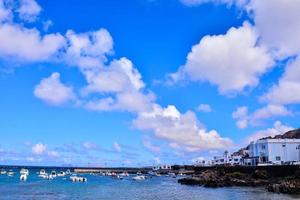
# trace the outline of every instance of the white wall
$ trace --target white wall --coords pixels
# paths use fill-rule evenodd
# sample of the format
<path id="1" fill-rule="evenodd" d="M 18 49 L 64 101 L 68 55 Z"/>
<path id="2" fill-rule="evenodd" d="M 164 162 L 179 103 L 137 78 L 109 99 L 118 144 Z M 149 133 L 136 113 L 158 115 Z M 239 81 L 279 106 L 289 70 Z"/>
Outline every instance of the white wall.
<path id="1" fill-rule="evenodd" d="M 299 161 L 300 159 L 300 153 L 298 148 L 297 148 L 300 144 L 300 139 L 267 139 L 263 140 L 259 140 L 250 144 L 249 148 L 249 153 L 251 157 L 259 157 L 266 156 L 268 157 L 268 161 L 274 162 L 278 162 L 283 161 L 283 162 L 292 161 Z M 280 161 L 275 159 L 277 156 L 280 157 Z"/>

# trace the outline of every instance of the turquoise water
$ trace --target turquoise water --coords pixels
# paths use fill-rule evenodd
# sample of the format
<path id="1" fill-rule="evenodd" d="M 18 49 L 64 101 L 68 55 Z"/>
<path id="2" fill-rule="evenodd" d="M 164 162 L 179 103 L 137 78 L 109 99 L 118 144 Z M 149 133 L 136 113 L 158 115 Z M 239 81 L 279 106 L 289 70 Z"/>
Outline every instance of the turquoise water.
<path id="1" fill-rule="evenodd" d="M 114 179 L 110 177 L 87 175 L 83 176 L 88 178 L 88 182 L 84 183 L 72 183 L 67 176 L 66 181 L 59 177 L 53 180 L 46 180 L 39 178 L 35 172 L 31 170 L 27 182 L 20 182 L 18 172 L 14 177 L 9 177 L 5 175 L 0 175 L 0 199 L 15 200 L 36 200 L 40 199 L 47 200 L 68 200 L 72 199 L 77 200 L 93 200 L 97 199 L 104 200 L 124 200 L 184 200 L 219 200 L 217 199 L 227 200 L 270 199 L 274 200 L 291 199 L 299 199 L 300 197 L 287 195 L 270 193 L 266 192 L 264 188 L 243 188 L 237 187 L 213 189 L 194 186 L 187 186 L 178 184 L 176 178 L 166 177 L 155 177 L 142 181 L 134 181 L 129 177 L 122 180 Z"/>

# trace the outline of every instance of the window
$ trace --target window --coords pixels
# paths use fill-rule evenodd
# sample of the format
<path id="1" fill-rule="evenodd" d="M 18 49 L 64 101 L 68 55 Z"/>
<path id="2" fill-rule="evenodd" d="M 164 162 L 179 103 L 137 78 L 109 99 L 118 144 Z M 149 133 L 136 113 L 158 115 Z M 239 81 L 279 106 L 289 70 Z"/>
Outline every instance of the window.
<path id="1" fill-rule="evenodd" d="M 281 159 L 281 157 L 280 156 L 276 156 L 276 161 L 280 161 Z"/>
<path id="2" fill-rule="evenodd" d="M 286 144 L 283 144 L 282 147 L 286 147 Z"/>
<path id="3" fill-rule="evenodd" d="M 266 148 L 265 145 L 262 145 L 262 149 L 265 149 Z"/>

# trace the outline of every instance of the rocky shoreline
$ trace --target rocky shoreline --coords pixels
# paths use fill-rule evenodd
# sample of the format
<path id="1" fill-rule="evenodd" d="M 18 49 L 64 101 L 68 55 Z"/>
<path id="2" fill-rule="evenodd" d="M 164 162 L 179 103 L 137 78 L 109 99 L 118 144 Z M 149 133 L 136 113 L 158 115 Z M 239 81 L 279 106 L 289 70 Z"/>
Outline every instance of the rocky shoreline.
<path id="1" fill-rule="evenodd" d="M 256 187 L 265 187 L 267 191 L 271 192 L 291 194 L 300 194 L 300 169 L 294 173 L 292 171 L 289 175 L 279 176 L 274 176 L 269 170 L 265 169 L 255 169 L 246 171 L 236 170 L 227 170 L 225 166 L 224 168 L 215 168 L 203 170 L 199 172 L 194 174 L 190 177 L 183 178 L 178 180 L 179 183 L 187 185 L 197 185 L 205 187 L 213 188 L 222 187 L 241 186 Z"/>

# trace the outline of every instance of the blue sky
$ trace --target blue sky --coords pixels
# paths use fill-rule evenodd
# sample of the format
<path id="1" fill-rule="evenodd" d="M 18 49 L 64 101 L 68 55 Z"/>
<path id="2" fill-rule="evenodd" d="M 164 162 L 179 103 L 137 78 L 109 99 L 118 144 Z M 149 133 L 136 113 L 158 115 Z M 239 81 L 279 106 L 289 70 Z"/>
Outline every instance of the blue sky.
<path id="1" fill-rule="evenodd" d="M 260 137 L 276 135 L 299 126 L 298 113 L 300 98 L 296 95 L 300 90 L 300 61 L 297 57 L 300 53 L 300 44 L 297 38 L 300 31 L 297 19 L 299 2 L 292 0 L 285 4 L 277 0 L 262 2 L 255 0 L 172 0 L 84 1 L 0 0 L 0 90 L 2 94 L 0 100 L 0 131 L 1 135 L 0 150 L 0 164 L 58 165 L 103 166 L 140 166 L 167 163 L 175 164 L 192 163 L 196 159 L 209 158 L 226 150 L 233 151 Z"/>

